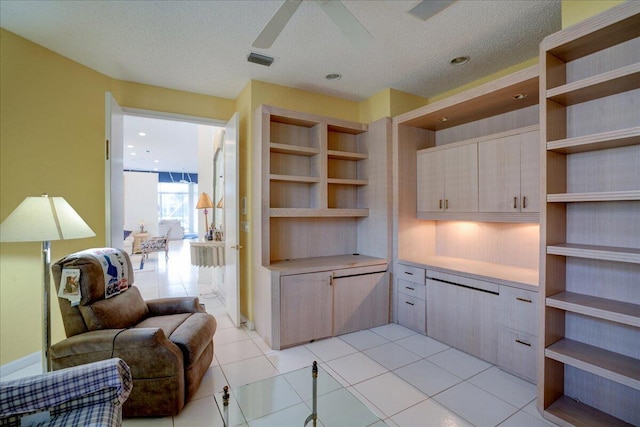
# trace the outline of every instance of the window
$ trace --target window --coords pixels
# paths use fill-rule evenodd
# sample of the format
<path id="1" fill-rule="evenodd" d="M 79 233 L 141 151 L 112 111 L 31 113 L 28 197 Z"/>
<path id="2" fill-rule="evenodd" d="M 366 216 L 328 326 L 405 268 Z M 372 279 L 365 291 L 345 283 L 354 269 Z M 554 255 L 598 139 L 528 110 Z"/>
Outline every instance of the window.
<path id="1" fill-rule="evenodd" d="M 195 232 L 195 215 L 196 211 L 195 207 L 197 200 L 197 184 L 193 183 L 158 183 L 159 211 L 159 220 L 179 220 L 181 225 L 187 232 L 191 233 Z"/>

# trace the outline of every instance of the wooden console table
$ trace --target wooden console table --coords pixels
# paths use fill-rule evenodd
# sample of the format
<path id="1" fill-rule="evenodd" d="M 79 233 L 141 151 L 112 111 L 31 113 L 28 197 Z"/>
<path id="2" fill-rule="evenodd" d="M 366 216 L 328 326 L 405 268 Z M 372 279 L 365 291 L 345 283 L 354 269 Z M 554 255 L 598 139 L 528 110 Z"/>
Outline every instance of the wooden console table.
<path id="1" fill-rule="evenodd" d="M 198 242 L 190 242 L 191 264 L 200 267 L 215 267 L 224 266 L 224 241 L 200 241 Z"/>

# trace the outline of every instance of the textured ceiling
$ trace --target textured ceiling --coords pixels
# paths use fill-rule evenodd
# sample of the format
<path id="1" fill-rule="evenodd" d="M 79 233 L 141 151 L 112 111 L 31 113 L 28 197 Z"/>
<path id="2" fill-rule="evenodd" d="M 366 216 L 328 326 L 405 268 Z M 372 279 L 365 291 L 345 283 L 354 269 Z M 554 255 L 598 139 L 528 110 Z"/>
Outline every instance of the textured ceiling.
<path id="1" fill-rule="evenodd" d="M 270 49 L 251 49 L 252 43 L 283 1 L 169 1 L 16 1 L 0 0 L 0 26 L 27 39 L 113 78 L 233 99 L 253 79 L 361 101 L 388 87 L 429 98 L 538 55 L 538 43 L 547 35 L 560 30 L 560 0 L 459 0 L 425 22 L 406 13 L 419 1 L 359 0 L 342 2 L 375 39 L 367 48 L 354 48 L 314 1 L 304 0 Z M 125 145 L 134 144 L 138 158 L 125 156 L 125 168 L 150 170 L 195 172 L 197 168 L 195 155 L 197 142 L 189 137 L 194 128 L 163 128 L 168 122 L 131 118 L 125 125 Z M 246 62 L 246 58 L 251 51 L 275 57 L 275 61 L 270 68 Z M 449 60 L 460 55 L 471 55 L 471 60 L 464 66 L 451 66 Z M 330 73 L 341 73 L 342 79 L 329 82 L 323 77 Z M 139 131 L 147 131 L 147 138 L 136 137 Z M 186 133 L 175 136 L 178 129 Z"/>
<path id="2" fill-rule="evenodd" d="M 250 79 L 254 79 L 337 96 L 356 101 L 364 100 L 385 88 L 393 88 L 425 97 L 433 96 L 536 56 L 541 38 L 560 29 L 560 0 L 461 0 L 424 22 L 407 13 L 418 1 L 359 0 L 342 2 L 374 37 L 374 42 L 365 48 L 354 48 L 314 1 L 304 0 L 270 49 L 251 49 L 253 41 L 280 6 L 283 1 L 13 1 L 1 0 L 0 5 L 0 26 L 113 78 L 234 99 Z M 246 57 L 252 51 L 275 57 L 275 63 L 269 68 L 247 62 Z M 453 67 L 448 60 L 461 55 L 471 55 L 471 61 L 463 67 Z M 323 76 L 330 73 L 342 73 L 342 79 L 328 83 Z"/>

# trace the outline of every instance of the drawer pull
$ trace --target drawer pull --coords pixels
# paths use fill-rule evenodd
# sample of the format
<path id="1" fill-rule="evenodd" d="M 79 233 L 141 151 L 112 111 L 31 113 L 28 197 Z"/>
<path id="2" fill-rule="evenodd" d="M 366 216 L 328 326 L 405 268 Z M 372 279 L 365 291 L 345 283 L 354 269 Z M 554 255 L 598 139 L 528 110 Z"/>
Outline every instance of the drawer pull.
<path id="1" fill-rule="evenodd" d="M 526 196 L 523 196 L 523 200 L 522 205 L 523 209 L 526 209 L 527 206 L 526 201 Z"/>
<path id="2" fill-rule="evenodd" d="M 515 339 L 515 342 L 526 346 L 531 347 L 531 344 L 520 340 L 519 339 Z"/>
<path id="3" fill-rule="evenodd" d="M 406 301 L 404 302 L 409 305 L 414 306 L 414 303 L 413 303 Z"/>
<path id="4" fill-rule="evenodd" d="M 532 301 L 533 300 L 524 298 L 518 297 L 516 297 L 516 300 L 523 302 L 530 303 L 532 303 Z"/>
<path id="5" fill-rule="evenodd" d="M 414 275 L 412 274 L 414 273 L 410 272 L 405 271 L 404 273 L 408 275 Z"/>
<path id="6" fill-rule="evenodd" d="M 517 197 L 512 198 L 514 199 L 514 204 L 513 208 L 516 209 L 517 207 Z"/>
<path id="7" fill-rule="evenodd" d="M 413 291 L 416 289 L 411 287 L 405 286 L 406 289 Z"/>

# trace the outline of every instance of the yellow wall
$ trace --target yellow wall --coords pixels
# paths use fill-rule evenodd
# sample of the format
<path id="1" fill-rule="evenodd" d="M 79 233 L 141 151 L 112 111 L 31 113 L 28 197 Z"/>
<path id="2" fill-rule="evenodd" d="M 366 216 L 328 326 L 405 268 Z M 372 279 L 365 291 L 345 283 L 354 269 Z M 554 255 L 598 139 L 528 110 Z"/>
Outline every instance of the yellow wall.
<path id="1" fill-rule="evenodd" d="M 562 0 L 562 29 L 566 28 L 587 18 L 610 8 L 618 4 L 623 2 L 623 0 Z"/>
<path id="2" fill-rule="evenodd" d="M 122 106 L 191 115 L 223 120 L 229 119 L 235 110 L 235 100 L 231 100 L 114 80 L 4 30 L 0 30 L 0 218 L 5 219 L 26 196 L 44 193 L 64 197 L 96 232 L 96 238 L 52 242 L 52 261 L 77 250 L 104 245 L 105 224 L 104 181 L 104 92 L 110 90 Z M 40 243 L 2 243 L 0 247 L 0 365 L 41 350 L 41 327 L 42 269 L 40 259 Z M 64 333 L 57 302 L 52 295 L 52 342 L 64 339 Z"/>

